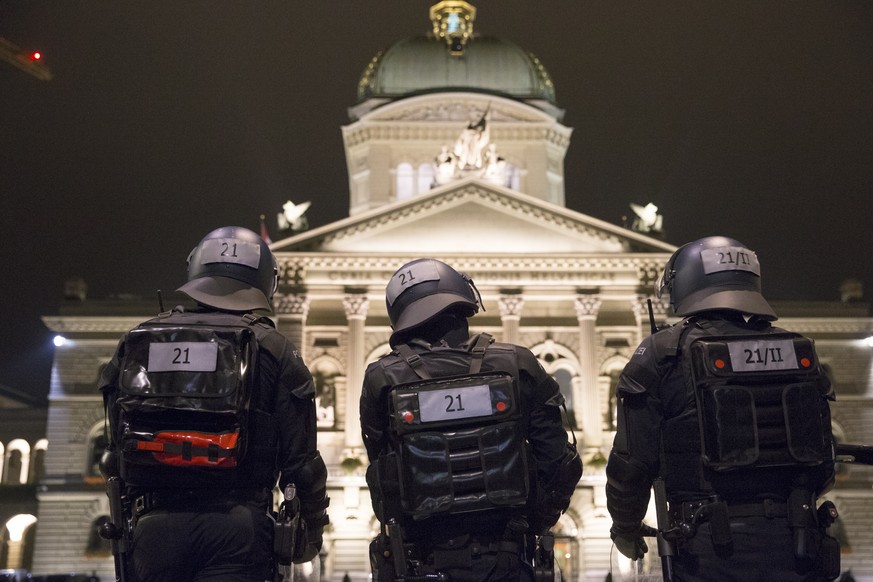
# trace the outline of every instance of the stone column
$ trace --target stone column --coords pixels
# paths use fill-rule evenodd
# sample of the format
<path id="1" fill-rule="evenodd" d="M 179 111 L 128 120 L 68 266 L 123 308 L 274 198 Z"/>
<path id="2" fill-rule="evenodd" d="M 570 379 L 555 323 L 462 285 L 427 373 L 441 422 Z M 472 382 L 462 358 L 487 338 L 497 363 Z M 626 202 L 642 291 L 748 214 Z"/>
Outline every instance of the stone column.
<path id="1" fill-rule="evenodd" d="M 524 301 L 523 296 L 519 293 L 506 293 L 500 295 L 498 299 L 499 310 L 502 322 L 502 328 L 503 334 L 502 341 L 508 343 L 519 344 L 519 338 L 520 319 Z"/>
<path id="2" fill-rule="evenodd" d="M 277 294 L 274 299 L 274 310 L 277 316 L 277 328 L 292 341 L 299 351 L 302 357 L 306 362 L 305 328 L 310 302 L 308 297 L 305 293 Z"/>
<path id="3" fill-rule="evenodd" d="M 359 293 L 346 294 L 343 300 L 343 304 L 348 322 L 347 367 L 345 426 L 345 445 L 351 451 L 361 448 L 363 444 L 360 431 L 359 404 L 365 364 L 364 326 L 369 305 L 366 295 Z"/>
<path id="4" fill-rule="evenodd" d="M 585 294 L 579 293 L 574 301 L 579 325 L 580 342 L 579 351 L 580 373 L 578 393 L 574 395 L 574 405 L 577 422 L 582 428 L 584 445 L 588 448 L 599 448 L 602 443 L 602 435 L 601 412 L 597 381 L 598 373 L 598 365 L 596 359 L 596 341 L 595 328 L 596 320 L 602 301 L 598 294 Z"/>

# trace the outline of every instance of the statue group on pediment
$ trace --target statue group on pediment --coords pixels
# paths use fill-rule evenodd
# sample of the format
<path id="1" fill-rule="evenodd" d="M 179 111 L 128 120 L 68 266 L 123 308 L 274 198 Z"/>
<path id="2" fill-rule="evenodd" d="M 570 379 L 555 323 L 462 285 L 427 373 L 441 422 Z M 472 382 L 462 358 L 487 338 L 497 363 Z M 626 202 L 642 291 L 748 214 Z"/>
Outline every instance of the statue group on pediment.
<path id="1" fill-rule="evenodd" d="M 481 177 L 490 182 L 503 186 L 508 186 L 507 162 L 498 155 L 496 145 L 490 141 L 490 129 L 488 125 L 489 110 L 486 111 L 477 122 L 469 122 L 451 148 L 445 144 L 434 160 L 434 186 L 444 185 L 452 181 L 471 176 Z"/>

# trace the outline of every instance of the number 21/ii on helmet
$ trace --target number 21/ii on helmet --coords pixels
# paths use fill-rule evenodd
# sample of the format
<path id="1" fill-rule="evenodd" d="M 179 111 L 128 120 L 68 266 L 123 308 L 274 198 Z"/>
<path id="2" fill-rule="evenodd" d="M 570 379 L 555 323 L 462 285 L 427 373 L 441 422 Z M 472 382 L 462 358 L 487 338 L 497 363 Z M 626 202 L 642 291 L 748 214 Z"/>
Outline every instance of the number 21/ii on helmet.
<path id="1" fill-rule="evenodd" d="M 719 236 L 712 236 L 693 241 L 677 249 L 668 261 L 662 274 L 655 285 L 655 295 L 660 298 L 665 292 L 669 294 L 671 306 L 677 315 L 686 316 L 711 310 L 728 309 L 773 320 L 778 318 L 761 293 L 761 283 L 760 266 L 756 253 L 735 239 Z"/>

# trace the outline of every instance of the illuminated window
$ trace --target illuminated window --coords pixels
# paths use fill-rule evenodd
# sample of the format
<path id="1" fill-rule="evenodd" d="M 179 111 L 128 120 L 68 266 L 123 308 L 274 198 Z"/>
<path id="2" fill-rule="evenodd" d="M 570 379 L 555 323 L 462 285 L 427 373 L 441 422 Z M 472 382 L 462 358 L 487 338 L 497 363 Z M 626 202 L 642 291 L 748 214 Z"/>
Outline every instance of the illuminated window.
<path id="1" fill-rule="evenodd" d="M 418 168 L 417 184 L 418 182 L 417 194 L 425 193 L 433 187 L 434 181 L 434 169 L 432 164 L 421 164 Z"/>
<path id="2" fill-rule="evenodd" d="M 315 358 L 310 366 L 316 390 L 315 399 L 317 429 L 335 430 L 337 425 L 336 410 L 337 396 L 345 385 L 345 379 L 340 362 L 331 356 L 324 355 Z"/>
<path id="3" fill-rule="evenodd" d="M 15 439 L 8 443 L 5 455 L 2 483 L 11 485 L 16 484 L 22 484 L 27 482 L 28 470 L 30 455 L 30 445 L 24 439 Z"/>
<path id="4" fill-rule="evenodd" d="M 41 439 L 35 444 L 31 457 L 29 469 L 28 483 L 37 484 L 43 479 L 45 472 L 45 457 L 48 444 L 47 439 Z"/>
<path id="5" fill-rule="evenodd" d="M 397 200 L 404 200 L 413 197 L 415 193 L 415 181 L 413 167 L 408 163 L 402 163 L 397 167 L 396 174 L 396 194 Z"/>
<path id="6" fill-rule="evenodd" d="M 92 427 L 89 433 L 87 450 L 88 452 L 87 462 L 85 473 L 86 477 L 101 477 L 100 462 L 108 444 L 104 431 L 105 430 L 104 423 L 101 422 Z"/>
<path id="7" fill-rule="evenodd" d="M 93 520 L 90 527 L 86 549 L 86 554 L 92 556 L 98 555 L 101 556 L 106 556 L 111 554 L 111 541 L 105 539 L 99 535 L 100 528 L 105 524 L 110 522 L 110 517 L 106 515 L 102 515 Z"/>
<path id="8" fill-rule="evenodd" d="M 579 363 L 574 353 L 570 349 L 551 340 L 547 340 L 543 343 L 535 346 L 531 350 L 540 361 L 545 369 L 557 382 L 564 397 L 567 410 L 564 420 L 565 426 L 572 429 L 577 429 L 574 411 L 574 404 L 573 397 L 576 385 L 580 382 L 579 373 Z"/>

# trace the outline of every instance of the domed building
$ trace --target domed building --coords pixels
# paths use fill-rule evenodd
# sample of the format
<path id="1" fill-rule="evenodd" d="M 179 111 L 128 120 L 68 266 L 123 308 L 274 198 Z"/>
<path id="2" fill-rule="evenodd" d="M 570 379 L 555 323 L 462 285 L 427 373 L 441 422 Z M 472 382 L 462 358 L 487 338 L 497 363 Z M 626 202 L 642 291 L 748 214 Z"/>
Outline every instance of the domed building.
<path id="1" fill-rule="evenodd" d="M 621 370 L 650 328 L 647 304 L 653 284 L 675 247 L 655 238 L 565 208 L 564 158 L 572 135 L 544 64 L 510 41 L 477 34 L 475 8 L 464 1 L 446 0 L 431 7 L 432 32 L 403 39 L 373 57 L 358 80 L 357 100 L 349 107 L 349 123 L 342 128 L 349 183 L 349 217 L 274 242 L 271 246 L 280 263 L 281 282 L 274 301 L 276 326 L 298 345 L 317 382 L 318 443 L 329 469 L 330 523 L 322 556 L 324 578 L 363 581 L 369 576 L 368 543 L 378 530 L 364 476 L 367 461 L 360 435 L 358 404 L 365 366 L 389 351 L 390 326 L 385 306 L 385 285 L 396 268 L 415 258 L 434 256 L 471 275 L 482 295 L 484 309 L 470 321 L 472 330 L 529 347 L 560 385 L 568 406 L 567 430 L 575 434 L 586 469 L 568 510 L 555 529 L 559 561 L 565 580 L 603 580 L 610 569 L 609 517 L 606 509 L 604 468 L 615 426 L 614 385 Z M 120 335 L 151 315 L 151 306 L 127 307 L 71 305 L 61 316 L 44 318 L 48 327 L 75 340 L 56 352 L 51 390 L 46 467 L 34 561 L 42 572 L 94 570 L 111 580 L 112 560 L 88 528 L 106 518 L 108 506 L 92 462 L 101 448 L 103 409 L 93 387 L 100 367 L 110 358 Z M 818 339 L 821 360 L 833 370 L 836 390 L 849 400 L 834 406 L 835 430 L 843 440 L 870 443 L 873 384 L 869 351 L 859 341 L 870 334 L 871 320 L 860 310 L 779 311 L 785 326 Z M 847 470 L 832 497 L 845 516 L 845 526 L 861 566 L 873 550 L 863 519 L 871 506 L 869 472 Z M 656 301 L 653 307 L 657 324 L 667 320 L 665 306 Z M 645 568 L 659 570 L 656 552 L 648 553 Z"/>

